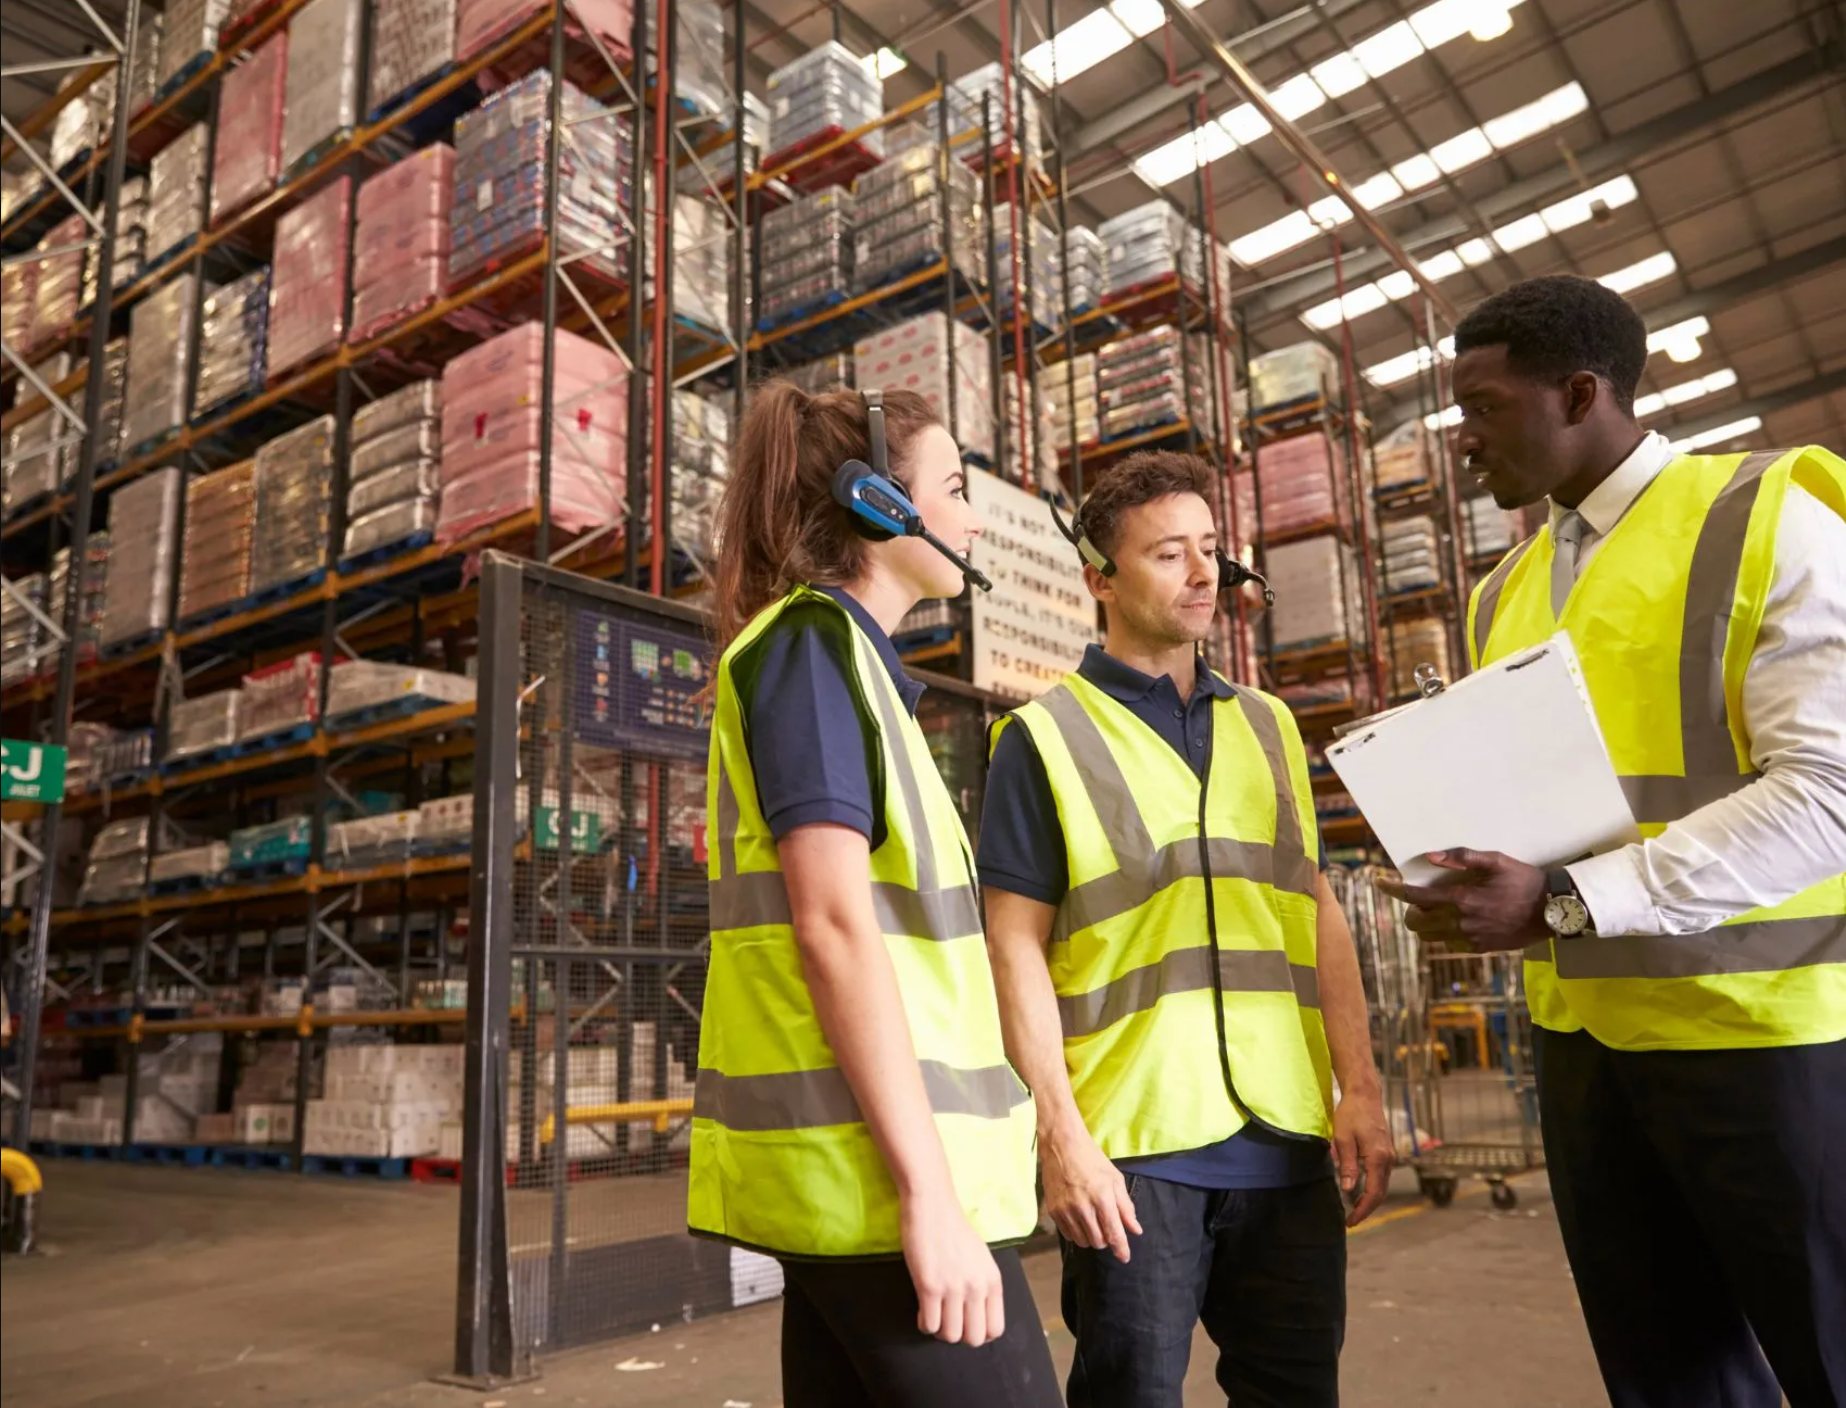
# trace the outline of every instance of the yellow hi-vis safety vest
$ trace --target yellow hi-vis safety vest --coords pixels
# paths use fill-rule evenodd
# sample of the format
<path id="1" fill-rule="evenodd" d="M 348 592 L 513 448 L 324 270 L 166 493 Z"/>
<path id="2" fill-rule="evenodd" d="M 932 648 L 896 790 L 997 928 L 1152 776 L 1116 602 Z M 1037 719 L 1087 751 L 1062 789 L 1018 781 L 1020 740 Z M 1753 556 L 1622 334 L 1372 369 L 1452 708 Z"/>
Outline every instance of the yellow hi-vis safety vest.
<path id="1" fill-rule="evenodd" d="M 1006 1058 L 967 840 L 922 732 L 901 701 L 871 642 L 836 601 L 800 586 L 752 619 L 719 663 L 708 780 L 711 945 L 692 1124 L 688 1224 L 691 1231 L 771 1253 L 799 1257 L 861 1257 L 901 1254 L 900 1207 L 894 1182 L 822 1029 L 804 975 L 777 849 L 757 795 L 738 680 L 749 676 L 752 653 L 778 619 L 800 612 L 800 628 L 828 631 L 847 660 L 861 718 L 878 748 L 869 761 L 884 783 L 885 839 L 871 852 L 869 886 L 956 1191 L 975 1232 L 992 1245 L 1023 1240 L 1036 1229 L 1035 1116 L 1032 1099 Z"/>
<path id="2" fill-rule="evenodd" d="M 1026 728 L 1045 769 L 1064 832 L 1069 884 L 1054 921 L 1049 964 L 1061 1014 L 1066 1061 L 1077 1106 L 1102 1151 L 1113 1159 L 1200 1149 L 1235 1134 L 1251 1116 L 1279 1130 L 1326 1138 L 1330 1132 L 1331 1066 L 1318 999 L 1315 828 L 1304 749 L 1292 718 L 1278 701 L 1242 685 L 1213 705 L 1212 753 L 1205 780 L 1133 711 L 1074 673 L 1051 691 L 999 721 L 992 741 L 1013 721 Z"/>
<path id="3" fill-rule="evenodd" d="M 1470 605 L 1468 641 L 1476 667 L 1529 648 L 1563 629 L 1569 631 L 1612 760 L 1643 835 L 1658 835 L 1676 820 L 1756 779 L 1740 697 L 1774 575 L 1778 525 L 1790 484 L 1798 484 L 1846 518 L 1846 463 L 1820 447 L 1741 455 L 1683 456 L 1669 464 L 1614 526 L 1580 574 L 1559 617 L 1550 606 L 1553 541 L 1548 527 L 1513 550 L 1476 589 Z M 1553 1031 L 1581 1030 L 1619 1049 L 1717 1049 L 1807 1044 L 1846 1038 L 1846 876 L 1841 874 L 1769 908 L 1751 910 L 1705 932 L 1668 936 L 1591 935 L 1536 944 L 1525 951 L 1528 999 L 1534 1021 Z"/>

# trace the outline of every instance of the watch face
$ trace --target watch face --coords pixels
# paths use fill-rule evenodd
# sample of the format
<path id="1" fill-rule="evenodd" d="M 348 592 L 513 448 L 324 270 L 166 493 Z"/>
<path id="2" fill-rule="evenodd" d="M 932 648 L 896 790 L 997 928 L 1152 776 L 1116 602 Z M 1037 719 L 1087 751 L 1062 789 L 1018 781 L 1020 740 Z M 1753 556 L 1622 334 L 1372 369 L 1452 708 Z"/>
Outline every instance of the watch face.
<path id="1" fill-rule="evenodd" d="M 1574 895 L 1552 896 L 1546 903 L 1544 914 L 1545 923 L 1554 933 L 1562 937 L 1571 937 L 1583 933 L 1589 926 L 1588 908 Z"/>

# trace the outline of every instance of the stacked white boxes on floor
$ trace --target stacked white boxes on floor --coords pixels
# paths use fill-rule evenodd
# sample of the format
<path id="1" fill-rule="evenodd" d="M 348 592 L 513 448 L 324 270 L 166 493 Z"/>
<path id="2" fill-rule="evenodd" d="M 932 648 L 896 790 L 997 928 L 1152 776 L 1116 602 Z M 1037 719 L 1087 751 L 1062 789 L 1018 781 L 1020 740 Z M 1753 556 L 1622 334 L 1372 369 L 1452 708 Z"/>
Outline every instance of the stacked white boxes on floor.
<path id="1" fill-rule="evenodd" d="M 464 1049 L 459 1043 L 438 1045 L 360 1044 L 331 1045 L 326 1056 L 324 1097 L 307 1102 L 303 1153 L 347 1157 L 413 1157 L 437 1153 L 441 1142 L 441 1126 L 462 1111 Z"/>

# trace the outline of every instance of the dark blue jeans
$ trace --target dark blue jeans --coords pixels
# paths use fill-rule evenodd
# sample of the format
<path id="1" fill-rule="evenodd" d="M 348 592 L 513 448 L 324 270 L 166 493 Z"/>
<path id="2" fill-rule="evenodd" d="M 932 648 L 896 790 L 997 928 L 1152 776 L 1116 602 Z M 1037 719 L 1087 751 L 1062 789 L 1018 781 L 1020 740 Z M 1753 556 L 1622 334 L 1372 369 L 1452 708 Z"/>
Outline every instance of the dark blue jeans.
<path id="1" fill-rule="evenodd" d="M 1218 1349 L 1217 1381 L 1235 1408 L 1334 1408 L 1338 1401 L 1338 1360 L 1344 1337 L 1346 1246 L 1343 1201 L 1332 1176 L 1284 1189 L 1208 1191 L 1131 1173 L 1127 1184 L 1144 1234 L 1130 1237 L 1131 1260 L 1123 1265 L 1110 1253 L 1063 1244 L 1062 1313 L 1077 1342 L 1068 1391 L 1069 1408 L 1181 1408 L 1195 1324 L 1202 1323 Z"/>

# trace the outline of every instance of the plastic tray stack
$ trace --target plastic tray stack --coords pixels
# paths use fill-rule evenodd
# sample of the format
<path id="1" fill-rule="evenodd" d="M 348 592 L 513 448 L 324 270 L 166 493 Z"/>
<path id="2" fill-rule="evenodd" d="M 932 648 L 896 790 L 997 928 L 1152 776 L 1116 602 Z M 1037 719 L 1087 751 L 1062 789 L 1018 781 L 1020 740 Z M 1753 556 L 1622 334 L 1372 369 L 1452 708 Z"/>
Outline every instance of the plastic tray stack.
<path id="1" fill-rule="evenodd" d="M 494 94 L 455 122 L 455 159 L 448 288 L 460 288 L 481 273 L 516 259 L 542 241 L 550 73 L 540 70 Z M 629 208 L 632 152 L 629 123 L 566 82 L 562 105 L 567 132 L 561 148 L 558 224 L 560 251 L 611 280 L 621 278 L 621 251 L 627 244 L 616 214 Z"/>
<path id="2" fill-rule="evenodd" d="M 353 419 L 344 558 L 351 558 L 434 531 L 440 488 L 441 422 L 441 384 L 429 379 L 406 386 L 357 412 Z"/>
<path id="3" fill-rule="evenodd" d="M 38 617 L 24 603 L 29 602 L 41 611 L 46 608 L 47 588 L 45 573 L 34 573 L 9 579 L 11 591 L 0 594 L 0 681 L 9 684 L 17 680 L 31 678 L 49 669 L 50 639 Z"/>
<path id="4" fill-rule="evenodd" d="M 272 378 L 295 369 L 336 349 L 345 335 L 345 289 L 352 180 L 343 174 L 279 218 L 275 229 L 269 332 L 269 370 Z"/>
<path id="5" fill-rule="evenodd" d="M 285 103 L 285 82 L 289 64 L 289 34 L 286 30 L 273 36 L 225 75 L 220 89 L 218 137 L 211 182 L 210 219 L 214 226 L 245 207 L 274 186 L 281 171 L 281 145 Z"/>
<path id="6" fill-rule="evenodd" d="M 55 117 L 49 144 L 49 160 L 53 168 L 61 171 L 80 156 L 99 147 L 106 141 L 113 113 L 116 72 L 109 70 L 89 84 L 82 93 L 70 99 Z M 76 74 L 70 74 L 58 83 L 58 88 L 61 93 L 76 81 Z"/>
<path id="7" fill-rule="evenodd" d="M 1279 349 L 1253 358 L 1250 365 L 1250 403 L 1257 413 L 1279 406 L 1321 396 L 1324 391 L 1336 392 L 1339 383 L 1337 361 L 1332 351 L 1318 343 L 1306 342 Z"/>
<path id="8" fill-rule="evenodd" d="M 129 113 L 131 118 L 153 102 L 160 83 L 161 72 L 160 67 L 164 45 L 165 15 L 159 11 L 142 9 L 131 60 L 129 89 Z"/>
<path id="9" fill-rule="evenodd" d="M 1434 522 L 1427 515 L 1387 522 L 1381 529 L 1382 560 L 1381 567 L 1385 593 L 1392 595 L 1428 590 L 1440 584 L 1439 545 Z"/>
<path id="10" fill-rule="evenodd" d="M 761 224 L 762 304 L 759 326 L 766 329 L 845 298 L 853 284 L 854 197 L 846 188 L 830 187 L 764 213 Z"/>
<path id="11" fill-rule="evenodd" d="M 689 548 L 709 564 L 715 544 L 718 505 L 730 470 L 730 417 L 726 405 L 685 390 L 673 392 L 673 430 L 672 525 L 674 541 Z"/>
<path id="12" fill-rule="evenodd" d="M 260 268 L 206 295 L 202 306 L 199 366 L 193 408 L 195 418 L 238 397 L 260 391 L 265 381 L 270 288 L 269 268 Z"/>
<path id="13" fill-rule="evenodd" d="M 1277 597 L 1271 612 L 1277 650 L 1301 650 L 1351 641 L 1356 646 L 1362 645 L 1364 632 L 1356 555 L 1338 539 L 1328 534 L 1272 548 L 1265 553 L 1266 575 Z"/>
<path id="14" fill-rule="evenodd" d="M 120 337 L 106 343 L 103 366 L 104 390 L 95 432 L 97 439 L 96 463 L 99 470 L 113 466 L 123 458 L 122 440 L 123 418 L 125 410 L 130 343 L 129 337 Z"/>
<path id="15" fill-rule="evenodd" d="M 229 0 L 171 0 L 165 11 L 159 48 L 158 89 L 164 89 L 178 80 L 182 73 L 203 65 L 217 49 L 221 27 L 229 17 Z"/>
<path id="16" fill-rule="evenodd" d="M 1209 438 L 1211 418 L 1209 393 L 1197 339 L 1183 337 L 1172 325 L 1161 325 L 1107 345 L 1096 353 L 1096 378 L 1103 440 L 1117 439 L 1189 418 Z"/>
<path id="17" fill-rule="evenodd" d="M 255 524 L 252 589 L 257 594 L 283 589 L 312 578 L 325 564 L 334 468 L 334 425 L 332 416 L 323 416 L 260 446 L 255 457 Z"/>
<path id="18" fill-rule="evenodd" d="M 232 746 L 238 740 L 242 719 L 242 689 L 229 689 L 173 703 L 168 717 L 168 744 L 165 760 L 171 762 L 194 757 Z"/>
<path id="19" fill-rule="evenodd" d="M 1332 526 L 1350 527 L 1352 516 L 1344 451 L 1327 436 L 1312 433 L 1262 445 L 1256 456 L 1257 473 L 1261 476 L 1263 532 L 1270 537 Z M 1238 474 L 1241 521 L 1254 525 L 1256 505 L 1249 473 Z"/>
<path id="20" fill-rule="evenodd" d="M 945 234 L 940 187 L 940 166 L 935 148 L 919 147 L 886 161 L 859 176 L 855 183 L 854 288 L 864 291 L 911 274 L 943 259 L 950 240 Z M 955 268 L 974 283 L 984 282 L 986 249 L 978 178 L 961 163 L 949 163 L 949 211 Z"/>
<path id="21" fill-rule="evenodd" d="M 34 293 L 32 318 L 26 345 L 37 348 L 60 337 L 78 313 L 87 261 L 85 243 L 89 231 L 82 216 L 72 216 L 52 228 L 37 246 L 40 251 L 61 251 L 40 259 Z"/>
<path id="22" fill-rule="evenodd" d="M 80 906 L 139 899 L 145 887 L 149 852 L 150 817 L 143 816 L 107 823 L 97 834 L 92 843 L 78 900 Z"/>
<path id="23" fill-rule="evenodd" d="M 304 652 L 257 670 L 244 677 L 238 740 L 247 741 L 277 734 L 318 721 L 321 661 L 317 652 Z"/>
<path id="24" fill-rule="evenodd" d="M 100 641 L 103 650 L 151 637 L 170 625 L 169 608 L 177 562 L 177 535 L 183 473 L 170 466 L 152 472 L 115 490 L 109 504 L 110 549 Z"/>
<path id="25" fill-rule="evenodd" d="M 112 284 L 119 291 L 139 277 L 146 267 L 149 210 L 149 182 L 145 176 L 124 177 L 121 187 L 116 222 L 116 241 L 112 266 Z M 96 261 L 90 261 L 85 270 L 85 307 L 94 302 L 98 278 Z"/>
<path id="26" fill-rule="evenodd" d="M 1090 444 L 1101 437 L 1101 412 L 1096 373 L 1096 353 L 1082 353 L 1067 364 L 1057 362 L 1040 374 L 1040 385 L 1050 409 L 1055 443 L 1067 447 L 1073 444 Z"/>
<path id="27" fill-rule="evenodd" d="M 4 484 L 8 511 L 56 491 L 75 469 L 79 447 L 76 443 L 59 444 L 77 439 L 78 429 L 55 407 L 49 406 L 9 431 L 4 445 L 9 462 Z M 60 352 L 33 365 L 32 370 L 39 380 L 53 387 L 71 374 L 73 366 L 70 354 Z M 71 409 L 76 410 L 82 405 L 79 392 Z"/>
<path id="28" fill-rule="evenodd" d="M 950 424 L 949 408 L 953 397 L 956 438 L 961 449 L 993 462 L 994 446 L 989 350 L 984 337 L 961 322 L 948 323 L 941 311 L 933 311 L 862 340 L 854 346 L 855 384 L 861 388 L 914 391 L 923 396 L 945 426 Z"/>
<path id="29" fill-rule="evenodd" d="M 455 58 L 458 0 L 374 0 L 371 21 L 370 69 L 366 104 L 368 112 L 378 112 L 428 82 Z"/>
<path id="30" fill-rule="evenodd" d="M 443 290 L 450 249 L 455 153 L 447 144 L 433 143 L 363 182 L 357 197 L 352 341 L 363 340 L 390 327 L 440 298 Z"/>
<path id="31" fill-rule="evenodd" d="M 544 335 L 542 324 L 530 321 L 451 359 L 442 376 L 442 494 L 436 538 L 444 543 L 539 506 L 539 447 L 543 413 L 541 381 Z M 620 357 L 601 345 L 562 330 L 555 333 L 553 427 L 550 493 L 551 521 L 572 532 L 616 522 L 625 501 L 628 376 Z"/>
<path id="32" fill-rule="evenodd" d="M 364 37 L 364 0 L 310 0 L 290 21 L 287 57 L 286 100 L 281 139 L 281 169 L 286 174 L 304 167 L 324 149 L 324 144 L 349 134 L 360 120 L 360 55 Z"/>
<path id="33" fill-rule="evenodd" d="M 1056 234 L 1038 217 L 1028 217 L 1021 222 L 1020 272 L 1028 284 L 1028 320 L 1043 331 L 1061 322 L 1062 266 Z M 1010 335 L 1013 306 L 1013 290 L 1011 274 L 1012 221 L 1009 203 L 1000 203 L 994 210 L 995 257 L 998 281 L 994 292 L 997 314 L 1003 333 Z"/>
<path id="34" fill-rule="evenodd" d="M 1175 274 L 1180 269 L 1188 228 L 1181 212 L 1167 201 L 1156 199 L 1103 222 L 1096 233 L 1107 249 L 1108 294 L 1117 295 Z"/>
<path id="35" fill-rule="evenodd" d="M 992 146 L 995 157 L 1004 162 L 1012 150 L 1011 136 L 1006 130 L 1002 69 L 998 62 L 991 62 L 948 85 L 951 134 L 982 131 L 984 107 L 992 123 Z M 1034 163 L 1042 160 L 1044 150 L 1041 119 L 1036 95 L 1028 85 L 1015 79 L 1011 86 L 1015 132 L 1023 128 L 1025 149 Z M 984 159 L 983 144 L 976 142 L 965 148 L 965 159 L 978 170 Z"/>
<path id="36" fill-rule="evenodd" d="M 1065 261 L 1068 266 L 1070 289 L 1070 306 L 1073 314 L 1082 313 L 1099 305 L 1109 292 L 1107 245 L 1095 231 L 1085 226 L 1073 226 L 1066 232 Z"/>
<path id="37" fill-rule="evenodd" d="M 182 625 L 237 607 L 250 595 L 255 529 L 255 462 L 247 461 L 192 479 L 187 487 L 184 539 L 177 618 Z"/>
<path id="38" fill-rule="evenodd" d="M 1507 552 L 1524 536 L 1519 513 L 1500 509 L 1491 498 L 1477 497 L 1465 500 L 1461 506 L 1461 512 L 1465 552 L 1470 559 L 1482 559 Z"/>
<path id="39" fill-rule="evenodd" d="M 188 362 L 192 344 L 191 333 L 197 302 L 195 273 L 187 272 L 160 286 L 132 307 L 127 367 L 125 411 L 122 431 L 124 458 L 133 455 L 140 446 L 160 438 L 185 423 Z"/>
<path id="40" fill-rule="evenodd" d="M 154 156 L 150 164 L 149 193 L 146 238 L 148 264 L 157 264 L 184 246 L 203 229 L 209 173 L 209 124 L 197 123 Z"/>
<path id="41" fill-rule="evenodd" d="M 730 259 L 733 240 L 730 222 L 721 206 L 693 195 L 676 194 L 673 210 L 674 269 L 672 287 L 674 313 L 708 329 L 722 329 L 730 326 Z"/>
<path id="42" fill-rule="evenodd" d="M 838 43 L 830 41 L 772 72 L 765 83 L 770 110 L 769 148 L 773 154 L 766 165 L 803 143 L 842 134 L 878 120 L 883 114 L 883 83 L 863 60 Z M 874 131 L 860 138 L 860 145 L 874 157 L 884 154 L 882 133 Z"/>

